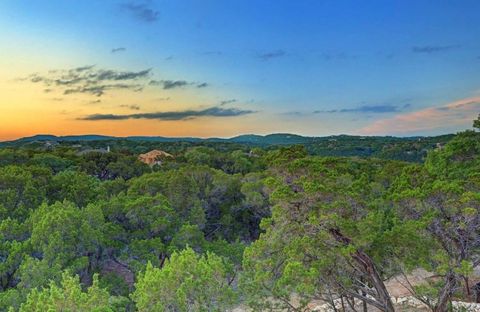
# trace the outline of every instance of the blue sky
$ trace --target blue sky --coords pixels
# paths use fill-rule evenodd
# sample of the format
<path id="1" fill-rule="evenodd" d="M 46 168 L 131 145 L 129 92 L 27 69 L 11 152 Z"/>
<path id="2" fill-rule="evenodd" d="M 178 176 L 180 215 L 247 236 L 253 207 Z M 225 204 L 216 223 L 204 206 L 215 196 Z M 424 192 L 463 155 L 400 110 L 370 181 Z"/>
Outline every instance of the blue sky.
<path id="1" fill-rule="evenodd" d="M 65 124 L 76 133 L 98 132 L 123 135 L 129 134 L 215 136 L 229 136 L 245 133 L 291 132 L 310 135 L 324 135 L 341 133 L 387 135 L 425 135 L 445 133 L 468 128 L 480 108 L 480 1 L 164 1 L 115 1 L 3 0 L 0 4 L 0 64 L 3 68 L 0 102 L 2 115 L 15 113 L 15 107 L 24 107 L 17 115 L 19 130 L 0 128 L 9 137 L 38 132 L 66 133 Z M 147 75 L 122 80 L 123 86 L 102 80 L 103 94 L 93 94 L 83 85 L 74 85 L 77 91 L 70 93 L 56 81 L 72 69 L 94 64 L 89 73 L 97 78 L 100 71 L 134 73 L 149 70 Z M 43 112 L 63 128 L 55 128 L 49 123 L 32 124 L 28 112 Z M 85 83 L 99 85 L 83 77 Z M 27 96 L 18 90 L 29 90 Z"/>

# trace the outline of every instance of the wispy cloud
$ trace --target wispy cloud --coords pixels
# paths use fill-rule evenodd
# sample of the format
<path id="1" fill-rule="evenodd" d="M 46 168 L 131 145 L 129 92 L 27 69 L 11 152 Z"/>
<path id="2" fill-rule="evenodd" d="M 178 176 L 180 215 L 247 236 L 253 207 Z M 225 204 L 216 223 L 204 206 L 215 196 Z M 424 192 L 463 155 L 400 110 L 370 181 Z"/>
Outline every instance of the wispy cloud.
<path id="1" fill-rule="evenodd" d="M 349 55 L 345 52 L 333 52 L 329 51 L 331 52 L 325 52 L 321 53 L 320 57 L 324 60 L 326 61 L 339 60 L 345 60 L 351 58 L 353 58 L 353 56 Z"/>
<path id="2" fill-rule="evenodd" d="M 196 85 L 198 89 L 199 88 L 203 88 L 208 86 L 208 84 L 204 82 L 202 83 L 198 83 L 190 82 L 183 80 L 151 80 L 148 85 L 155 86 L 161 86 L 164 90 L 179 88 L 185 87 L 191 85 Z"/>
<path id="3" fill-rule="evenodd" d="M 124 108 L 125 108 L 132 110 L 136 110 L 137 111 L 141 109 L 142 108 L 138 105 L 134 105 L 136 104 L 131 105 L 123 104 L 124 105 L 119 105 L 119 107 Z"/>
<path id="4" fill-rule="evenodd" d="M 160 97 L 155 99 L 157 101 L 168 101 L 172 98 L 168 97 Z"/>
<path id="5" fill-rule="evenodd" d="M 219 56 L 223 55 L 223 52 L 221 51 L 216 50 L 214 51 L 208 51 L 200 52 L 201 55 L 210 56 Z"/>
<path id="6" fill-rule="evenodd" d="M 113 120 L 144 119 L 165 120 L 184 120 L 202 117 L 232 117 L 245 115 L 255 113 L 255 111 L 249 110 L 243 110 L 235 108 L 223 108 L 218 106 L 200 110 L 188 110 L 178 111 L 162 112 L 144 113 L 120 115 L 118 114 L 94 114 L 79 118 L 78 120 L 96 121 Z"/>
<path id="7" fill-rule="evenodd" d="M 138 84 L 123 84 L 119 83 L 117 84 L 108 84 L 89 86 L 83 86 L 64 90 L 63 94 L 67 95 L 72 94 L 76 94 L 81 93 L 94 95 L 99 97 L 105 94 L 106 90 L 120 90 L 118 89 L 131 90 L 137 92 L 143 91 L 143 86 Z"/>
<path id="8" fill-rule="evenodd" d="M 41 84 L 45 86 L 44 92 L 47 93 L 59 90 L 65 95 L 76 94 L 87 94 L 99 97 L 103 96 L 107 91 L 116 90 L 128 90 L 136 92 L 143 91 L 146 86 L 160 86 L 166 90 L 180 88 L 190 86 L 200 88 L 204 88 L 210 85 L 205 82 L 191 82 L 184 80 L 151 80 L 153 73 L 152 69 L 147 69 L 136 71 L 121 71 L 109 69 L 100 69 L 95 67 L 95 65 L 89 65 L 63 70 L 51 70 L 44 74 L 35 73 L 23 78 L 16 79 L 20 81 Z"/>
<path id="9" fill-rule="evenodd" d="M 107 90 L 121 89 L 128 90 L 132 90 L 137 92 L 143 90 L 144 84 L 140 83 L 151 76 L 151 69 L 136 71 L 122 71 L 98 69 L 93 65 L 89 65 L 66 70 L 52 70 L 43 75 L 36 73 L 24 78 L 19 79 L 22 81 L 28 81 L 32 83 L 41 83 L 46 87 L 43 92 L 51 92 L 57 89 L 61 90 L 66 95 L 78 93 L 88 94 L 98 96 L 104 95 Z"/>
<path id="10" fill-rule="evenodd" d="M 73 72 L 81 72 L 90 70 L 94 68 L 96 66 L 94 65 L 85 65 L 87 66 L 83 66 L 71 69 L 70 71 Z M 54 70 L 56 71 L 51 71 L 54 72 L 59 72 L 59 70 Z"/>
<path id="11" fill-rule="evenodd" d="M 111 51 L 112 55 L 113 54 L 126 51 L 126 48 L 122 47 L 117 47 L 119 48 L 113 48 Z"/>
<path id="12" fill-rule="evenodd" d="M 259 59 L 263 61 L 267 61 L 276 58 L 278 58 L 282 57 L 286 55 L 286 52 L 283 50 L 274 50 L 276 51 L 271 51 L 263 53 L 257 55 Z"/>
<path id="13" fill-rule="evenodd" d="M 150 85 L 155 86 L 162 86 L 163 89 L 171 89 L 183 87 L 189 85 L 190 83 L 184 80 L 161 80 L 159 81 L 155 80 L 151 80 L 149 83 Z"/>
<path id="14" fill-rule="evenodd" d="M 150 23 L 154 22 L 158 20 L 160 15 L 160 12 L 152 7 L 150 2 L 140 3 L 136 3 L 132 1 L 132 2 L 122 4 L 121 6 L 125 11 L 129 12 L 132 16 L 138 20 L 143 22 Z"/>
<path id="15" fill-rule="evenodd" d="M 424 46 L 416 46 L 412 47 L 412 52 L 417 53 L 421 53 L 430 54 L 435 53 L 444 52 L 460 48 L 462 46 L 458 45 L 428 45 Z"/>
<path id="16" fill-rule="evenodd" d="M 328 110 L 317 110 L 313 112 L 317 114 L 320 113 L 376 113 L 386 113 L 399 112 L 406 108 L 410 107 L 410 104 L 405 104 L 401 106 L 395 105 L 381 104 L 383 105 L 365 105 L 354 108 L 348 108 Z"/>
<path id="17" fill-rule="evenodd" d="M 93 78 L 100 81 L 105 80 L 134 80 L 140 78 L 148 78 L 151 72 L 151 69 L 146 69 L 148 70 L 144 70 L 136 72 L 125 72 L 110 70 L 100 70 L 93 74 L 94 75 L 89 78 Z"/>
<path id="18" fill-rule="evenodd" d="M 447 125 L 453 127 L 468 127 L 474 118 L 480 111 L 480 97 L 472 97 L 450 103 L 446 105 L 438 107 L 432 107 L 409 113 L 400 114 L 390 118 L 378 120 L 360 130 L 362 134 L 372 135 L 377 134 L 399 134 L 418 133 L 424 131 L 430 131 L 443 128 Z"/>
<path id="19" fill-rule="evenodd" d="M 222 106 L 237 102 L 237 100 L 235 99 L 231 99 L 227 100 L 224 100 L 219 103 L 220 106 Z"/>

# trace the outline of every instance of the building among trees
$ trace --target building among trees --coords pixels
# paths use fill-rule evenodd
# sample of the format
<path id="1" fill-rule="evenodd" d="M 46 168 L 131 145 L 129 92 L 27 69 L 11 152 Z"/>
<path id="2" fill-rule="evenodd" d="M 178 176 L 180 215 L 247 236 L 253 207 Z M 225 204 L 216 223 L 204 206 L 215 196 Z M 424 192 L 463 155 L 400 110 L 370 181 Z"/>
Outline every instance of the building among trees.
<path id="1" fill-rule="evenodd" d="M 164 160 L 168 158 L 174 158 L 174 156 L 166 152 L 159 150 L 153 150 L 149 152 L 144 154 L 140 154 L 138 158 L 140 161 L 151 166 L 156 165 L 161 165 Z"/>

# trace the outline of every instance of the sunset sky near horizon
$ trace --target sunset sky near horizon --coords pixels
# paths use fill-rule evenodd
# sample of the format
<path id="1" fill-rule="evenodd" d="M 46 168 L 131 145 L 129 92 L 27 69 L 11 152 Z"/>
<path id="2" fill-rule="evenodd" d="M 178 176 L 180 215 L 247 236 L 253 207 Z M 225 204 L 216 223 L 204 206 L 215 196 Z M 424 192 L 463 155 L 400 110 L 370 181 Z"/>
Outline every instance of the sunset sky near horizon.
<path id="1" fill-rule="evenodd" d="M 480 112 L 480 0 L 430 1 L 406 0 L 402 1 L 282 0 L 181 0 L 175 1 L 139 0 L 66 1 L 54 0 L 1 0 L 0 8 L 0 141 L 38 134 L 80 134 L 223 137 L 249 133 L 263 134 L 281 132 L 318 136 L 335 134 L 390 135 L 402 136 L 443 134 L 471 128 L 472 122 Z"/>

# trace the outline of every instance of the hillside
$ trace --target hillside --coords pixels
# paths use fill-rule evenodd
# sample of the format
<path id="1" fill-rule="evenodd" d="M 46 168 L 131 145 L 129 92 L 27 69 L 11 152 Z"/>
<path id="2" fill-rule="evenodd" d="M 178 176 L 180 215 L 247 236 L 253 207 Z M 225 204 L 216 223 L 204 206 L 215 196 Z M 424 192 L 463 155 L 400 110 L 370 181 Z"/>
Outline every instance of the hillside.
<path id="1" fill-rule="evenodd" d="M 341 312 L 347 300 L 358 310 L 395 312 L 409 305 L 416 311 L 447 311 L 448 305 L 476 309 L 473 287 L 480 278 L 477 262 L 479 258 L 480 195 L 480 132 L 466 131 L 430 152 L 423 163 L 410 163 L 388 159 L 413 154 L 450 137 L 422 138 L 330 137 L 303 144 L 260 146 L 227 142 L 153 142 L 142 140 L 110 139 L 51 142 L 52 136 L 36 136 L 34 143 L 19 142 L 14 148 L 0 148 L 0 311 L 48 311 L 51 305 L 74 307 L 73 311 L 185 311 L 183 308 L 163 309 L 165 303 L 175 307 L 192 306 L 187 311 L 201 311 L 201 307 L 213 307 L 208 311 L 231 311 L 235 306 L 257 311 L 331 311 L 332 306 Z M 326 155 L 356 153 L 355 157 L 320 157 L 308 155 L 309 148 Z M 297 143 L 301 137 L 268 136 L 271 141 L 287 139 Z M 419 303 L 403 285 L 416 285 L 414 297 L 427 299 Z M 178 289 L 184 290 L 189 301 L 175 294 Z M 455 291 L 455 295 L 443 297 L 437 294 Z M 381 157 L 358 157 L 370 153 Z M 142 155 L 139 150 L 151 151 Z"/>
<path id="2" fill-rule="evenodd" d="M 320 137 L 309 137 L 284 133 L 264 135 L 243 135 L 230 138 L 208 138 L 145 136 L 119 137 L 96 135 L 55 136 L 51 135 L 38 135 L 7 142 L 1 142 L 0 147 L 19 147 L 38 148 L 51 147 L 52 145 L 71 146 L 82 149 L 99 148 L 105 148 L 109 146 L 114 149 L 125 149 L 135 153 L 144 153 L 156 148 L 167 150 L 171 152 L 180 152 L 189 147 L 201 145 L 211 147 L 217 150 L 249 149 L 255 147 L 263 147 L 269 149 L 274 149 L 280 146 L 303 145 L 311 155 L 326 156 L 347 156 L 372 157 L 417 162 L 421 162 L 426 156 L 428 151 L 442 146 L 453 138 L 453 134 L 431 137 L 356 136 L 344 135 Z"/>

